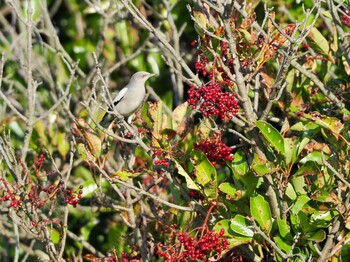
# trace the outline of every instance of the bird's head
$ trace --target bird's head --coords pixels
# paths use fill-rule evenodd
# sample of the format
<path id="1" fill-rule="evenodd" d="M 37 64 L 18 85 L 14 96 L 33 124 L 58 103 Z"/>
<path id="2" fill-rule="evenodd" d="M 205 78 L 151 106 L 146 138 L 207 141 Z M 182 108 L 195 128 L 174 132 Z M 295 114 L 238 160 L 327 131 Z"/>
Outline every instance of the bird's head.
<path id="1" fill-rule="evenodd" d="M 156 74 L 143 71 L 141 71 L 136 73 L 131 77 L 129 84 L 130 83 L 137 82 L 141 83 L 145 83 L 149 78 L 156 75 Z"/>

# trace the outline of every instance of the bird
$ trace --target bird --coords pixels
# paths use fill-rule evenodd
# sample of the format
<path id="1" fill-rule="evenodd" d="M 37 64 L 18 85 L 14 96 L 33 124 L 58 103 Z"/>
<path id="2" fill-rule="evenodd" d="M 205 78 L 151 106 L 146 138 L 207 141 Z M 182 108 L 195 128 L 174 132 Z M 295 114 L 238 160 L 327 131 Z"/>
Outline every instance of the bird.
<path id="1" fill-rule="evenodd" d="M 144 99 L 146 94 L 145 85 L 146 81 L 151 77 L 156 75 L 156 74 L 143 71 L 140 71 L 133 74 L 128 83 L 117 95 L 112 101 L 113 105 L 109 107 L 108 111 L 113 111 L 114 108 L 119 114 L 128 119 L 128 123 L 131 123 L 133 113 L 142 105 Z M 100 125 L 105 127 L 109 125 L 112 121 L 113 117 L 107 112 L 101 120 Z"/>

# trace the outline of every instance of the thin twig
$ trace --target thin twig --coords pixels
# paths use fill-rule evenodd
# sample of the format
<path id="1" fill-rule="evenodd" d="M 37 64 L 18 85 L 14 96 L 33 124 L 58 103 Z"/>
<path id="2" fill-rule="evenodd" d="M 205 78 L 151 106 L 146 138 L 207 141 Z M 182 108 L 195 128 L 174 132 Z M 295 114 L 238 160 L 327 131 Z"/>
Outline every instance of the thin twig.
<path id="1" fill-rule="evenodd" d="M 71 141 L 70 146 L 71 150 L 70 152 L 69 165 L 65 179 L 64 188 L 65 189 L 66 189 L 68 180 L 69 180 L 73 167 L 74 159 L 75 149 L 73 141 Z M 65 230 L 63 230 L 62 239 L 61 237 L 58 253 L 58 260 L 60 261 L 63 255 L 65 248 L 67 238 L 67 234 Z M 69 211 L 68 206 L 67 204 L 64 208 L 63 220 L 62 225 L 63 229 L 67 228 L 68 226 L 68 217 Z"/>
<path id="2" fill-rule="evenodd" d="M 189 76 L 190 76 L 195 83 L 195 84 L 200 85 L 201 83 L 200 79 L 196 76 L 187 64 L 182 58 L 180 54 L 175 50 L 173 46 L 170 45 L 168 41 L 159 30 L 155 29 L 152 24 L 148 21 L 136 7 L 131 0 L 121 0 L 123 4 L 136 20 L 142 25 L 157 38 L 170 53 L 173 57 L 174 61 L 178 62 Z"/>
<path id="3" fill-rule="evenodd" d="M 131 184 L 116 178 L 112 178 L 102 169 L 95 163 L 94 164 L 95 166 L 104 177 L 110 184 L 117 183 L 122 185 L 126 187 L 134 190 L 139 193 L 149 197 L 153 199 L 158 202 L 170 207 L 173 208 L 184 211 L 193 211 L 195 210 L 191 207 L 186 207 L 177 205 L 169 202 L 159 197 L 147 192 L 146 191 Z"/>
<path id="4" fill-rule="evenodd" d="M 25 21 L 25 24 L 27 32 L 27 44 L 26 48 L 27 58 L 26 62 L 27 76 L 26 74 L 28 102 L 27 115 L 28 120 L 26 124 L 26 129 L 25 133 L 26 133 L 24 140 L 22 151 L 21 159 L 22 163 L 25 163 L 26 157 L 28 153 L 29 149 L 29 145 L 34 127 L 35 119 L 36 95 L 37 85 L 33 79 L 32 70 L 32 34 L 33 28 L 32 15 L 34 11 L 31 0 L 28 0 L 27 5 L 27 21 Z"/>
<path id="5" fill-rule="evenodd" d="M 295 61 L 291 61 L 291 65 L 312 81 L 321 91 L 324 95 L 328 97 L 338 108 L 343 109 L 345 108 L 345 104 L 341 101 L 331 92 L 329 88 L 327 88 L 319 78 L 314 74 L 306 69 L 301 65 Z"/>
<path id="6" fill-rule="evenodd" d="M 270 239 L 260 228 L 255 222 L 256 221 L 253 221 L 253 225 L 256 232 L 263 237 L 264 240 L 269 243 L 276 252 L 285 260 L 286 260 L 290 257 L 285 253 L 277 246 L 275 242 Z"/>
<path id="7" fill-rule="evenodd" d="M 334 175 L 338 177 L 341 182 L 343 182 L 350 190 L 350 183 L 347 181 L 346 180 L 343 175 L 342 175 L 336 170 L 335 169 L 325 158 L 324 156 L 324 152 L 322 150 L 321 152 L 322 160 L 323 164 L 331 170 L 334 174 Z"/>
<path id="8" fill-rule="evenodd" d="M 27 117 L 26 117 L 21 113 L 20 113 L 17 109 L 13 104 L 2 91 L 1 89 L 2 89 L 3 72 L 5 61 L 5 55 L 3 54 L 1 55 L 0 66 L 0 96 L 4 101 L 10 108 L 13 112 L 19 116 L 24 122 L 26 122 L 28 121 Z"/>
<path id="9" fill-rule="evenodd" d="M 80 237 L 73 233 L 72 231 L 68 230 L 67 231 L 67 236 L 73 240 L 78 242 L 81 243 L 83 247 L 87 249 L 87 250 L 95 255 L 100 257 L 104 257 L 104 255 L 103 253 L 99 251 L 93 246 L 88 242 L 83 239 L 83 237 Z"/>

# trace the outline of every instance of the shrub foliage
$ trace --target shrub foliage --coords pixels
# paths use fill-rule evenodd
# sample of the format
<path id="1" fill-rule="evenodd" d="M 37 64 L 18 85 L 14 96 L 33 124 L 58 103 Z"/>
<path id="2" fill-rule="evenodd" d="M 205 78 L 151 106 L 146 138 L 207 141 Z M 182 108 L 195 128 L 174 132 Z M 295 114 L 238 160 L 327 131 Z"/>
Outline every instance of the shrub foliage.
<path id="1" fill-rule="evenodd" d="M 140 0 L 74 1 L 15 0 L 0 4 L 0 210 L 0 257 L 13 261 L 219 261 L 338 261 L 350 256 L 349 233 L 350 169 L 349 94 L 350 72 L 350 9 L 348 1 L 272 1 Z M 129 124 L 116 112 L 110 113 L 116 120 L 106 129 L 98 123 L 116 94 L 136 71 L 156 72 L 158 76 L 148 81 L 146 101 Z"/>

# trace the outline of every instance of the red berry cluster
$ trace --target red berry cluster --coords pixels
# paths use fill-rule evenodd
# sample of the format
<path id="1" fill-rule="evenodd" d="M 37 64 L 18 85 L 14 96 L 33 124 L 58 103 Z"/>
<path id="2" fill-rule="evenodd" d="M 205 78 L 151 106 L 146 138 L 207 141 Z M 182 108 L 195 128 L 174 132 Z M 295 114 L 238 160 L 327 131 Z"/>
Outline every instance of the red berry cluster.
<path id="1" fill-rule="evenodd" d="M 27 189 L 24 189 L 25 195 L 18 192 L 19 191 L 16 186 L 14 190 L 7 184 L 6 179 L 0 178 L 0 190 L 4 187 L 4 194 L 0 197 L 0 201 L 5 202 L 11 200 L 10 206 L 15 209 L 21 206 L 25 198 L 30 203 L 35 210 L 41 207 L 45 206 L 45 204 L 51 201 L 55 201 L 59 193 L 64 198 L 66 203 L 75 207 L 76 207 L 79 201 L 82 197 L 83 189 L 83 185 L 80 186 L 78 191 L 73 193 L 72 190 L 68 190 L 64 189 L 64 181 L 60 181 L 59 183 L 55 184 L 54 183 L 45 187 L 38 183 L 39 179 L 42 175 L 41 176 L 41 172 L 45 159 L 44 153 L 40 155 L 34 164 L 34 169 L 37 179 L 33 180 L 30 175 L 27 178 L 28 182 Z M 51 173 L 43 175 L 48 177 Z M 32 223 L 36 224 L 35 222 Z"/>
<path id="2" fill-rule="evenodd" d="M 67 204 L 71 205 L 75 208 L 79 202 L 79 201 L 82 197 L 83 191 L 83 185 L 80 185 L 79 187 L 79 191 L 75 192 L 74 192 L 71 190 L 66 190 L 67 197 L 65 201 Z"/>
<path id="3" fill-rule="evenodd" d="M 156 160 L 155 160 L 153 164 L 156 165 L 160 166 L 160 165 L 168 167 L 169 165 L 169 160 L 165 158 L 164 159 Z"/>
<path id="4" fill-rule="evenodd" d="M 171 161 L 167 158 L 164 158 L 163 150 L 159 149 L 154 151 L 154 155 L 159 159 L 154 160 L 153 164 L 157 166 L 162 166 L 160 165 L 167 167 L 169 166 L 170 162 Z"/>
<path id="5" fill-rule="evenodd" d="M 14 192 L 11 190 L 7 184 L 5 179 L 1 178 L 0 179 L 0 180 L 3 185 L 5 189 L 6 190 L 4 194 L 0 199 L 1 201 L 6 202 L 6 201 L 11 200 L 10 206 L 14 208 L 14 209 L 18 209 L 16 208 L 21 205 L 23 201 L 21 199 L 17 199 Z"/>
<path id="6" fill-rule="evenodd" d="M 198 88 L 193 85 L 191 85 L 188 92 L 189 96 L 188 102 L 194 110 L 199 104 L 199 109 L 205 117 L 214 117 L 219 116 L 222 121 L 226 121 L 230 119 L 235 116 L 239 109 L 239 104 L 234 93 L 226 92 L 222 91 L 221 87 L 218 83 L 212 82 L 199 88 Z"/>
<path id="7" fill-rule="evenodd" d="M 218 66 L 216 62 L 215 62 L 211 64 L 209 62 L 208 56 L 202 51 L 200 51 L 200 53 L 197 58 L 195 65 L 196 70 L 197 70 L 202 73 L 203 76 L 208 76 L 214 82 L 218 82 L 229 86 L 233 86 L 234 85 L 231 79 L 230 78 L 221 66 Z M 227 44 L 226 42 L 222 42 L 221 50 L 222 54 L 226 57 L 224 62 L 231 74 L 235 74 L 234 73 L 233 59 L 228 57 L 228 51 Z M 209 71 L 209 76 L 208 74 Z"/>
<path id="8" fill-rule="evenodd" d="M 16 208 L 21 205 L 23 201 L 19 199 L 16 199 L 15 195 L 12 194 L 10 197 L 10 194 L 6 194 L 0 199 L 5 202 L 9 200 L 11 200 L 10 206 L 14 208 L 14 209 L 18 209 Z"/>
<path id="9" fill-rule="evenodd" d="M 44 162 L 45 158 L 44 154 L 40 154 L 39 158 L 35 161 L 35 165 L 37 170 L 41 170 L 42 167 Z"/>
<path id="10" fill-rule="evenodd" d="M 347 26 L 350 27 L 350 5 L 345 12 L 346 14 L 342 16 L 342 23 Z"/>
<path id="11" fill-rule="evenodd" d="M 37 178 L 45 177 L 49 176 L 53 173 L 55 172 L 53 171 L 52 171 L 48 173 L 41 173 L 42 168 L 45 160 L 45 156 L 44 154 L 40 154 L 39 158 L 36 160 L 34 164 L 35 168 L 35 174 Z"/>
<path id="12" fill-rule="evenodd" d="M 35 161 L 35 173 L 37 178 L 41 177 L 40 172 L 43 166 L 45 159 L 45 158 L 44 154 L 40 154 L 39 158 Z"/>
<path id="13" fill-rule="evenodd" d="M 229 244 L 227 239 L 223 237 L 225 231 L 222 229 L 219 234 L 212 231 L 207 231 L 205 234 L 193 236 L 187 233 L 179 233 L 175 235 L 178 241 L 175 245 L 171 246 L 166 246 L 161 243 L 158 246 L 157 254 L 161 257 L 166 261 L 179 261 L 183 262 L 188 261 L 208 261 L 209 258 L 215 255 L 221 254 L 224 250 L 228 248 Z"/>
<path id="14" fill-rule="evenodd" d="M 57 186 L 56 186 L 53 184 L 46 188 L 41 186 L 33 185 L 30 190 L 28 194 L 28 198 L 29 200 L 32 204 L 35 209 L 36 209 L 45 205 L 45 203 L 53 197 L 57 191 Z M 45 193 L 47 197 L 43 197 L 45 196 L 41 193 Z"/>
<path id="15" fill-rule="evenodd" d="M 59 183 L 59 185 L 55 185 L 53 184 L 48 187 L 47 188 L 35 185 L 32 186 L 29 193 L 28 194 L 28 198 L 29 200 L 32 204 L 35 209 L 44 206 L 46 202 L 52 199 L 55 199 L 58 192 L 62 192 L 66 195 L 65 200 L 66 203 L 73 206 L 74 207 L 76 207 L 79 201 L 82 197 L 83 189 L 82 191 L 83 187 L 81 184 L 77 193 L 73 193 L 73 191 L 68 189 L 63 189 L 62 187 L 63 183 Z M 45 193 L 46 197 L 42 194 Z"/>
<path id="16" fill-rule="evenodd" d="M 207 157 L 209 161 L 213 164 L 215 164 L 220 160 L 221 160 L 221 164 L 224 164 L 224 161 L 232 162 L 233 158 L 232 151 L 232 149 L 222 142 L 220 136 L 209 139 L 203 140 L 199 143 L 195 143 L 194 146 L 195 150 L 199 150 L 203 152 Z"/>
<path id="17" fill-rule="evenodd" d="M 228 48 L 227 47 L 228 43 L 226 42 L 221 42 L 221 47 L 222 53 L 226 58 L 228 54 Z"/>
<path id="18" fill-rule="evenodd" d="M 195 69 L 200 72 L 202 72 L 202 75 L 205 76 L 207 75 L 206 67 L 208 63 L 208 58 L 205 56 L 198 56 L 197 61 L 195 63 Z"/>

